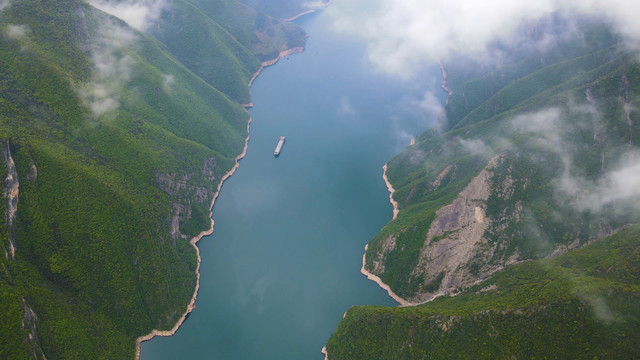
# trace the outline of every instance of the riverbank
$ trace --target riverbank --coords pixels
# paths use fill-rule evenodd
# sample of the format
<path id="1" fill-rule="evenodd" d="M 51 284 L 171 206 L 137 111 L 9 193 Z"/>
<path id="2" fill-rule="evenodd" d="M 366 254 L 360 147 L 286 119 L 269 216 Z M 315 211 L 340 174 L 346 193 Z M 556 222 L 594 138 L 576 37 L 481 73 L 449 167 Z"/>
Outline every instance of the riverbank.
<path id="1" fill-rule="evenodd" d="M 365 267 L 366 263 L 366 252 L 368 248 L 368 243 L 364 248 L 365 251 L 362 258 L 362 266 L 360 272 L 367 277 L 367 279 L 375 282 L 378 286 L 386 291 L 390 297 L 394 299 L 401 306 L 413 306 L 419 304 L 412 303 L 407 301 L 396 294 L 391 290 L 390 286 L 383 282 L 381 278 L 367 271 Z M 324 356 L 324 360 L 329 360 L 328 350 L 327 350 L 326 345 L 322 348 L 321 352 Z M 385 183 L 387 183 L 388 188 L 391 187 L 391 195 L 393 189 L 392 187 L 384 175 Z M 398 207 L 396 202 L 394 205 L 394 210 Z M 346 317 L 347 313 L 343 314 L 343 319 Z M 394 211 L 394 215 L 393 219 L 395 220 L 396 214 Z M 384 167 L 386 173 L 386 163 Z"/>
<path id="2" fill-rule="evenodd" d="M 277 63 L 281 59 L 290 55 L 303 52 L 305 48 L 301 46 L 299 47 L 295 47 L 284 50 L 280 52 L 276 58 L 262 62 L 261 66 L 251 78 L 248 84 L 249 87 L 251 87 L 254 81 L 262 71 L 266 67 L 271 66 Z M 252 105 L 251 103 L 243 105 L 246 107 L 251 107 Z"/>
<path id="3" fill-rule="evenodd" d="M 277 63 L 281 59 L 289 56 L 293 54 L 300 53 L 304 51 L 304 47 L 294 47 L 281 51 L 276 58 L 266 61 L 262 62 L 260 67 L 253 75 L 249 81 L 248 86 L 250 88 L 255 80 L 265 67 L 271 66 Z M 247 109 L 253 107 L 253 103 L 251 102 L 246 104 L 241 104 Z"/>
<path id="4" fill-rule="evenodd" d="M 416 304 L 407 301 L 392 291 L 389 285 L 383 282 L 380 277 L 366 270 L 366 253 L 368 249 L 368 243 L 364 248 L 364 253 L 362 259 L 362 266 L 360 272 L 368 278 L 366 279 L 373 281 L 381 288 L 387 292 L 389 296 L 397 302 L 401 306 L 412 306 Z M 392 221 L 397 218 L 399 211 L 397 201 L 394 200 L 393 195 L 395 191 L 386 174 L 387 170 L 387 163 L 383 167 L 383 176 L 382 176 L 389 193 L 389 200 L 393 207 Z M 326 360 L 328 360 L 328 352 L 326 346 L 321 351 L 324 355 Z M 346 312 L 343 317 L 344 318 L 346 316 Z"/>
<path id="5" fill-rule="evenodd" d="M 188 314 L 194 310 L 200 283 L 200 272 L 201 260 L 200 251 L 197 244 L 204 236 L 212 235 L 214 228 L 214 221 L 212 217 L 212 212 L 215 202 L 218 197 L 224 182 L 233 175 L 239 166 L 239 162 L 246 154 L 250 137 L 249 132 L 252 120 L 250 116 L 247 126 L 247 136 L 245 140 L 245 144 L 242 152 L 236 157 L 234 166 L 224 175 L 219 183 L 216 191 L 214 194 L 209 208 L 210 210 L 209 216 L 211 220 L 209 229 L 203 231 L 189 241 L 194 248 L 197 256 L 197 266 L 195 271 L 196 277 L 196 284 L 193 296 L 186 310 L 176 323 L 172 329 L 163 331 L 154 329 L 149 334 L 136 338 L 136 349 L 135 360 L 139 360 L 141 351 L 141 343 L 152 339 L 156 336 L 173 336 L 179 328 L 184 322 Z"/>
<path id="6" fill-rule="evenodd" d="M 380 277 L 366 270 L 366 253 L 368 249 L 368 243 L 364 248 L 364 253 L 362 259 L 362 264 L 360 272 L 368 278 L 366 279 L 373 281 L 381 288 L 387 292 L 389 296 L 397 302 L 401 306 L 414 306 L 419 304 L 410 302 L 402 298 L 391 290 L 390 286 L 382 281 Z M 382 177 L 389 193 L 389 200 L 393 207 L 392 221 L 396 219 L 399 213 L 398 205 L 397 201 L 394 200 L 393 195 L 395 191 L 386 174 L 387 170 L 387 163 L 383 167 L 383 175 Z M 328 360 L 328 352 L 326 346 L 322 348 L 321 353 L 324 354 L 324 359 Z M 342 317 L 346 317 L 347 313 Z"/>
<path id="7" fill-rule="evenodd" d="M 368 243 L 364 248 L 365 250 L 362 260 L 362 266 L 360 272 L 364 275 L 370 280 L 375 282 L 383 289 L 388 293 L 391 298 L 392 298 L 402 306 L 410 306 L 415 304 L 409 302 L 402 298 L 396 294 L 391 290 L 390 286 L 383 282 L 380 277 L 377 276 L 366 270 L 366 252 L 368 248 Z M 393 195 L 395 191 L 386 174 L 387 170 L 387 163 L 383 167 L 383 179 L 386 185 L 389 192 L 389 199 L 393 207 L 393 212 L 392 221 L 396 219 L 399 212 L 398 205 L 397 201 L 394 200 Z"/>
<path id="8" fill-rule="evenodd" d="M 189 241 L 194 248 L 197 256 L 196 279 L 196 284 L 193 296 L 185 311 L 171 330 L 160 330 L 154 329 L 148 334 L 141 336 L 136 339 L 136 345 L 135 360 L 139 360 L 141 351 L 141 343 L 152 339 L 156 336 L 173 336 L 184 322 L 186 318 L 195 308 L 195 304 L 200 285 L 200 272 L 201 260 L 200 251 L 197 244 L 203 237 L 211 235 L 213 232 L 215 223 L 212 217 L 212 211 L 221 190 L 222 186 L 227 179 L 233 175 L 239 166 L 239 162 L 246 154 L 250 137 L 250 127 L 252 120 L 250 116 L 247 125 L 247 135 L 243 150 L 235 159 L 235 164 L 222 178 L 218 185 L 216 192 L 214 194 L 209 208 L 210 210 L 209 216 L 211 220 L 209 229 L 203 231 Z M 266 67 L 276 64 L 281 58 L 304 51 L 304 47 L 295 47 L 281 51 L 276 58 L 268 61 L 262 62 L 261 67 L 253 75 L 248 85 L 250 87 L 261 72 Z M 252 107 L 251 103 L 242 105 L 246 108 Z"/>
<path id="9" fill-rule="evenodd" d="M 327 7 L 331 4 L 331 0 L 330 0 L 321 4 L 314 8 L 300 13 L 290 18 L 283 20 L 289 22 L 290 22 L 295 20 L 305 15 L 314 13 L 319 10 L 321 10 Z"/>
<path id="10" fill-rule="evenodd" d="M 368 244 L 364 247 L 365 253 L 363 254 L 362 265 L 360 272 L 364 275 L 370 280 L 375 282 L 383 289 L 389 294 L 389 296 L 399 303 L 400 306 L 408 306 L 417 305 L 407 301 L 396 294 L 391 290 L 390 286 L 383 282 L 381 278 L 367 271 L 365 267 L 366 263 L 366 252 L 368 248 Z"/>
<path id="11" fill-rule="evenodd" d="M 380 287 L 386 291 L 390 297 L 394 299 L 401 306 L 413 306 L 418 305 L 407 301 L 396 294 L 390 289 L 390 286 L 383 282 L 381 278 L 367 271 L 365 267 L 366 263 L 366 252 L 368 248 L 368 243 L 364 248 L 365 252 L 362 259 L 362 266 L 360 272 L 368 278 L 366 279 L 373 281 Z M 322 348 L 321 352 L 324 356 L 324 360 L 329 360 L 328 350 L 327 350 L 326 345 Z M 388 188 L 391 187 L 391 195 L 393 189 L 391 185 L 386 178 L 385 174 L 384 178 Z M 394 205 L 394 210 L 398 207 L 396 202 Z M 346 317 L 347 313 L 343 314 L 343 319 Z M 394 215 L 393 219 L 395 220 L 396 214 L 394 211 Z M 386 174 L 386 163 L 384 167 Z"/>

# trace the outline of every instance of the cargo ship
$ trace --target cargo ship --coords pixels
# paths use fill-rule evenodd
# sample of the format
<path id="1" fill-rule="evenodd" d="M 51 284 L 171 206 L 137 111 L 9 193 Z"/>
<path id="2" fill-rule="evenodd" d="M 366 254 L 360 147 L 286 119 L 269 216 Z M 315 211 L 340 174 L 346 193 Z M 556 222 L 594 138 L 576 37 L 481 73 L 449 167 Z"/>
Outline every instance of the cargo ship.
<path id="1" fill-rule="evenodd" d="M 275 157 L 278 157 L 281 151 L 285 141 L 285 136 L 280 136 L 279 142 L 278 143 L 275 149 L 274 154 Z"/>

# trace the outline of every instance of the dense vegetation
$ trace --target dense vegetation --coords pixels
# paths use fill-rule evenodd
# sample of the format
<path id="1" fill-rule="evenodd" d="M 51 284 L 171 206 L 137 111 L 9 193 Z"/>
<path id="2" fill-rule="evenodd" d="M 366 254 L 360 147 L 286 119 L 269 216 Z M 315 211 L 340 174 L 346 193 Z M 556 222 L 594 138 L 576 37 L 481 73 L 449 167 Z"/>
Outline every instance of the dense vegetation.
<path id="1" fill-rule="evenodd" d="M 537 37 L 554 34 L 554 45 L 550 47 L 493 45 L 503 57 L 496 66 L 467 59 L 444 62 L 452 92 L 445 107 L 446 121 L 440 130 L 427 131 L 388 163 L 387 175 L 396 191 L 393 196 L 399 205 L 399 216 L 370 241 L 366 257 L 366 268 L 379 276 L 399 296 L 414 302 L 432 301 L 415 306 L 391 308 L 367 306 L 351 308 L 327 344 L 329 359 L 551 358 L 638 359 L 640 286 L 639 279 L 640 233 L 638 199 L 631 190 L 638 180 L 629 170 L 638 166 L 640 70 L 636 55 L 603 25 L 578 20 L 579 37 L 565 29 L 561 18 L 539 22 L 523 30 L 534 44 Z"/>
<path id="2" fill-rule="evenodd" d="M 160 19 L 163 30 L 153 29 L 143 34 L 81 0 L 15 0 L 0 11 L 0 140 L 4 160 L 0 169 L 6 198 L 10 169 L 7 158 L 14 161 L 20 188 L 15 221 L 0 221 L 0 237 L 7 256 L 0 256 L 0 359 L 44 358 L 53 359 L 116 359 L 133 358 L 135 338 L 155 329 L 170 329 L 189 304 L 195 285 L 196 253 L 188 240 L 210 226 L 209 209 L 215 189 L 244 147 L 249 117 L 241 104 L 249 102 L 247 83 L 262 61 L 276 55 L 284 48 L 303 45 L 304 35 L 299 28 L 262 15 L 268 35 L 256 39 L 258 12 L 232 0 L 218 2 L 216 11 L 195 2 L 175 1 Z M 10 204 L 3 198 L 1 209 L 6 215 Z M 212 15 L 231 21 L 220 25 Z M 10 253 L 10 241 L 16 244 L 15 257 Z"/>
<path id="3" fill-rule="evenodd" d="M 178 60 L 205 81 L 227 95 L 231 99 L 242 104 L 250 103 L 248 85 L 251 76 L 260 68 L 260 62 L 278 57 L 278 53 L 286 48 L 303 46 L 305 35 L 301 28 L 289 23 L 284 23 L 246 6 L 239 4 L 234 0 L 201 0 L 181 1 L 176 0 L 152 29 L 152 34 L 166 45 L 169 52 Z"/>
<path id="4" fill-rule="evenodd" d="M 326 346 L 331 359 L 450 359 L 544 358 L 557 359 L 579 358 L 588 359 L 634 359 L 640 357 L 640 349 L 636 346 L 640 338 L 640 269 L 640 227 L 633 226 L 583 248 L 556 258 L 526 262 L 510 267 L 455 297 L 442 297 L 420 306 L 397 308 L 361 306 L 351 308 Z"/>
<path id="5" fill-rule="evenodd" d="M 584 23 L 582 33 L 587 34 L 586 42 L 568 38 L 544 52 L 530 51 L 510 63 L 493 70 L 484 67 L 455 64 L 447 72 L 453 76 L 448 85 L 455 90 L 446 107 L 447 125 L 443 133 L 428 132 L 418 137 L 416 145 L 410 147 L 389 161 L 387 175 L 395 189 L 394 199 L 399 203 L 400 213 L 398 219 L 388 224 L 370 243 L 367 255 L 367 269 L 374 270 L 373 262 L 382 262 L 384 270 L 377 273 L 400 296 L 410 298 L 425 292 L 433 280 L 418 268 L 430 225 L 439 209 L 451 203 L 493 157 L 500 155 L 499 165 L 492 169 L 491 194 L 483 207 L 491 224 L 483 237 L 488 245 L 486 253 L 478 256 L 466 271 L 482 275 L 502 266 L 510 259 L 520 260 L 545 257 L 562 247 L 576 247 L 637 219 L 637 212 L 606 211 L 602 208 L 586 209 L 576 194 L 566 194 L 558 189 L 565 178 L 580 179 L 586 193 L 618 166 L 621 154 L 633 151 L 640 135 L 634 106 L 640 97 L 640 68 L 632 55 L 620 50 L 618 40 L 603 27 Z M 395 247 L 390 251 L 383 246 L 389 238 L 395 239 Z M 464 75 L 456 77 L 456 70 Z"/>

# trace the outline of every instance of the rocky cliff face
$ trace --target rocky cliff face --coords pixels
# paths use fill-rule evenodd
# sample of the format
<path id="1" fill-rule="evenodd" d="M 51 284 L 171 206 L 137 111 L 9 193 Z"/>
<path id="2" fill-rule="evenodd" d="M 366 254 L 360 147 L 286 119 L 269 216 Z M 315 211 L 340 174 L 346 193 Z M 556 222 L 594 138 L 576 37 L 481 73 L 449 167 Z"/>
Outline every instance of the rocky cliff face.
<path id="1" fill-rule="evenodd" d="M 383 279 L 395 270 L 394 256 L 398 253 L 408 254 L 407 235 L 422 236 L 415 262 L 406 267 L 408 275 L 401 280 L 408 286 L 400 296 L 409 303 L 417 304 L 429 301 L 438 296 L 455 294 L 486 279 L 491 275 L 507 266 L 527 259 L 557 256 L 601 238 L 611 235 L 621 228 L 622 223 L 612 222 L 611 217 L 605 214 L 594 214 L 577 211 L 573 204 L 564 203 L 554 186 L 560 168 L 549 169 L 538 163 L 532 162 L 533 152 L 513 151 L 502 152 L 491 158 L 487 163 L 462 189 L 453 200 L 437 209 L 424 230 L 414 230 L 415 226 L 402 231 L 389 233 L 377 243 L 367 270 Z M 439 184 L 443 174 L 449 173 L 454 166 L 448 165 L 425 184 L 433 194 L 442 190 Z"/>
<path id="2" fill-rule="evenodd" d="M 47 359 L 45 355 L 40 346 L 40 341 L 38 335 L 37 328 L 36 324 L 38 320 L 38 317 L 31 307 L 28 304 L 24 298 L 22 300 L 22 305 L 24 312 L 22 320 L 22 328 L 27 331 L 27 336 L 25 342 L 28 346 L 31 352 L 31 354 L 34 360 L 45 360 Z"/>
<path id="3" fill-rule="evenodd" d="M 175 173 L 166 174 L 162 173 L 156 173 L 156 181 L 158 185 L 164 192 L 172 197 L 173 201 L 169 223 L 171 236 L 174 240 L 178 238 L 187 239 L 195 234 L 185 234 L 184 228 L 186 223 L 194 219 L 194 206 L 200 212 L 208 214 L 210 205 L 215 192 L 215 187 L 221 177 L 221 167 L 217 164 L 215 156 L 205 160 L 201 174 L 195 173 L 189 173 L 180 175 Z"/>
<path id="4" fill-rule="evenodd" d="M 6 201 L 5 222 L 9 231 L 8 243 L 5 246 L 5 255 L 7 258 L 14 259 L 16 246 L 13 230 L 13 226 L 16 219 L 19 196 L 19 180 L 15 164 L 11 155 L 10 143 L 8 140 L 2 148 L 1 159 L 7 170 L 7 174 L 4 180 L 4 190 L 3 195 Z"/>
<path id="5" fill-rule="evenodd" d="M 490 245 L 484 235 L 492 220 L 486 216 L 487 201 L 490 196 L 494 166 L 503 159 L 500 155 L 493 158 L 487 165 L 464 189 L 452 203 L 439 209 L 428 231 L 424 245 L 421 250 L 418 265 L 411 276 L 424 279 L 417 294 L 410 300 L 417 302 L 422 302 L 430 300 L 436 296 L 451 293 L 462 287 L 468 286 L 500 269 L 500 266 L 494 266 L 480 274 L 468 266 L 473 259 L 490 257 L 496 245 Z"/>
<path id="6" fill-rule="evenodd" d="M 523 260 L 553 257 L 613 233 L 627 224 L 638 222 L 634 201 L 618 199 L 612 182 L 617 173 L 634 173 L 624 159 L 637 153 L 639 88 L 640 67 L 629 57 L 607 49 L 614 49 L 616 41 L 603 28 L 586 28 L 600 39 L 577 48 L 559 47 L 554 49 L 554 63 L 539 64 L 537 55 L 524 62 L 506 64 L 500 69 L 474 67 L 462 63 L 448 66 L 448 86 L 454 90 L 445 106 L 449 128 L 428 132 L 416 137 L 416 142 L 388 162 L 387 174 L 400 212 L 368 245 L 365 269 L 377 276 L 397 294 L 412 303 L 424 302 L 443 294 L 455 294 L 510 264 Z"/>

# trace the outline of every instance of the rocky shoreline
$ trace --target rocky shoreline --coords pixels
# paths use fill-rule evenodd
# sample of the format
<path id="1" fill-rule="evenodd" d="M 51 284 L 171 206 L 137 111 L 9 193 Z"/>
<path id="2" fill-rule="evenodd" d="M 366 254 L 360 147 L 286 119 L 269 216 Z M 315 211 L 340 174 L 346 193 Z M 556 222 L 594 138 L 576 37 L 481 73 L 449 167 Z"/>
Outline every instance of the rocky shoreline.
<path id="1" fill-rule="evenodd" d="M 141 351 L 141 343 L 152 339 L 156 336 L 173 336 L 179 328 L 184 322 L 188 314 L 194 310 L 200 283 L 200 272 L 201 258 L 199 249 L 197 243 L 205 236 L 212 235 L 214 228 L 214 221 L 212 217 L 212 213 L 213 207 L 223 185 L 226 180 L 233 175 L 239 166 L 239 162 L 246 154 L 250 137 L 250 126 L 253 119 L 249 118 L 247 126 L 247 135 L 243 151 L 235 158 L 235 164 L 222 178 L 212 199 L 209 216 L 211 220 L 210 227 L 190 240 L 190 243 L 196 251 L 197 258 L 196 277 L 196 284 L 193 296 L 186 310 L 171 330 L 160 330 L 154 329 L 148 334 L 141 336 L 136 339 L 136 345 L 135 360 L 139 360 Z M 254 81 L 265 67 L 276 64 L 281 58 L 304 51 L 304 47 L 294 47 L 280 52 L 276 58 L 268 61 L 262 62 L 261 66 L 252 77 L 248 85 L 250 87 Z M 242 105 L 246 108 L 252 107 L 251 103 Z"/>
<path id="2" fill-rule="evenodd" d="M 396 294 L 391 290 L 390 286 L 383 282 L 380 277 L 377 276 L 366 270 L 366 252 L 368 248 L 368 243 L 364 248 L 365 251 L 362 258 L 362 266 L 360 272 L 367 277 L 367 279 L 375 282 L 380 287 L 386 291 L 390 297 L 394 299 L 401 306 L 411 306 L 416 304 L 407 301 Z M 392 221 L 396 219 L 399 213 L 398 204 L 393 198 L 393 194 L 395 190 L 389 181 L 386 175 L 387 167 L 387 163 L 383 167 L 383 175 L 382 177 L 386 185 L 389 192 L 389 200 L 393 207 L 393 212 Z M 324 359 L 329 360 L 327 348 L 326 346 L 322 348 L 321 353 L 324 354 Z M 347 313 L 345 313 L 342 318 L 346 317 Z"/>
<path id="3" fill-rule="evenodd" d="M 362 265 L 360 272 L 364 275 L 370 280 L 375 282 L 383 289 L 397 302 L 402 306 L 416 305 L 407 301 L 396 294 L 391 290 L 390 286 L 383 282 L 381 278 L 366 270 L 366 252 L 368 248 L 368 243 L 365 248 L 365 253 L 363 254 Z M 389 192 L 389 200 L 393 207 L 393 212 L 392 221 L 396 219 L 399 212 L 398 205 L 397 201 L 394 200 L 393 195 L 395 191 L 386 174 L 387 168 L 387 163 L 383 167 L 383 175 L 382 177 L 386 185 Z"/>
<path id="4" fill-rule="evenodd" d="M 295 47 L 283 50 L 279 53 L 277 57 L 271 60 L 265 61 L 261 63 L 261 67 L 257 70 L 249 81 L 248 86 L 251 87 L 254 81 L 262 71 L 266 67 L 276 64 L 279 60 L 290 55 L 302 52 L 304 51 L 304 47 Z M 252 107 L 251 103 L 243 105 L 246 107 Z"/>
<path id="5" fill-rule="evenodd" d="M 235 165 L 223 176 L 213 197 L 210 207 L 210 212 L 209 216 L 211 220 L 209 229 L 202 232 L 190 240 L 190 243 L 196 251 L 197 257 L 197 266 L 195 271 L 196 275 L 196 284 L 193 296 L 186 310 L 176 323 L 172 329 L 163 331 L 155 329 L 148 334 L 137 338 L 136 341 L 136 347 L 135 360 L 139 360 L 140 356 L 142 342 L 150 340 L 156 336 L 173 336 L 179 328 L 184 322 L 188 314 L 195 309 L 195 303 L 199 289 L 200 281 L 200 274 L 201 258 L 199 249 L 197 243 L 205 236 L 211 235 L 213 233 L 214 225 L 214 221 L 212 217 L 212 213 L 213 207 L 223 184 L 229 177 L 233 175 L 239 166 L 239 161 L 246 155 L 249 139 L 249 130 L 252 119 L 249 118 L 247 126 L 247 136 L 243 150 L 235 159 Z"/>
<path id="6" fill-rule="evenodd" d="M 383 289 L 389 294 L 389 296 L 399 303 L 400 306 L 411 306 L 416 304 L 409 302 L 402 298 L 391 290 L 390 286 L 383 282 L 380 277 L 373 274 L 366 270 L 365 266 L 366 262 L 366 252 L 368 248 L 368 245 L 365 245 L 365 252 L 363 255 L 362 266 L 360 272 L 364 275 L 370 280 L 375 282 Z"/>

